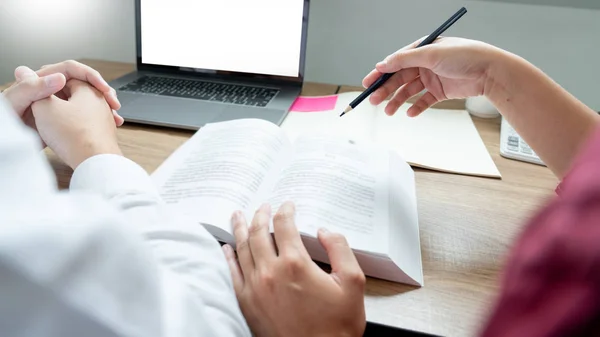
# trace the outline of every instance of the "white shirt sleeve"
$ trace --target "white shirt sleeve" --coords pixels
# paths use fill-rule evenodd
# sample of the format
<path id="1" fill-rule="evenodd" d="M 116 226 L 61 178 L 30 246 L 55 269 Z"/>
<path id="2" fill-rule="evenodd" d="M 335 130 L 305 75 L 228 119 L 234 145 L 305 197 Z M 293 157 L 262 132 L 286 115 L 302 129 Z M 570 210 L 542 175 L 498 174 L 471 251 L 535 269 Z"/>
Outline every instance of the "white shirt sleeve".
<path id="1" fill-rule="evenodd" d="M 6 107 L 0 94 L 0 300 L 0 326 L 4 336 L 251 336 L 236 300 L 227 264 L 218 243 L 201 225 L 167 210 L 146 172 L 134 162 L 116 155 L 95 156 L 82 163 L 73 174 L 70 192 L 57 191 L 54 175 L 37 145 L 34 133 L 26 128 Z"/>

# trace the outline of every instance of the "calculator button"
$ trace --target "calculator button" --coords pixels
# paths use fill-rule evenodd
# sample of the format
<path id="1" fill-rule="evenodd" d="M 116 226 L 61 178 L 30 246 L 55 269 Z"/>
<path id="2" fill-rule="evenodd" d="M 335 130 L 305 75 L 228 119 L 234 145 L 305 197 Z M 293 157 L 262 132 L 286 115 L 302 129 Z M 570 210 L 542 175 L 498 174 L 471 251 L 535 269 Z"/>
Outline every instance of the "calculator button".
<path id="1" fill-rule="evenodd" d="M 517 152 L 519 151 L 519 138 L 514 136 L 509 136 L 507 145 L 509 150 Z"/>
<path id="2" fill-rule="evenodd" d="M 529 155 L 533 155 L 533 151 L 532 150 L 526 142 L 522 141 L 521 142 L 521 152 Z"/>
<path id="3" fill-rule="evenodd" d="M 521 146 L 521 152 L 529 155 L 533 155 L 533 150 L 532 152 L 531 148 L 525 146 Z"/>

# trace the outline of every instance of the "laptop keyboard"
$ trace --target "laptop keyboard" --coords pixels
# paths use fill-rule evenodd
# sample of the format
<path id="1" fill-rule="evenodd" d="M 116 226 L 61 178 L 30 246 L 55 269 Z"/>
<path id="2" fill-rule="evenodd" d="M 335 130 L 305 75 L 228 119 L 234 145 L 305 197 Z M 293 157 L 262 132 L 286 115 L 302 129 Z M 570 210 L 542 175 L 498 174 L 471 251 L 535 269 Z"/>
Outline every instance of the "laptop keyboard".
<path id="1" fill-rule="evenodd" d="M 240 85 L 225 84 L 195 80 L 182 79 L 152 76 L 144 76 L 118 89 L 121 91 L 150 94 L 175 97 L 188 98 L 209 101 L 261 107 L 265 107 L 277 94 L 279 90 L 273 89 Z"/>

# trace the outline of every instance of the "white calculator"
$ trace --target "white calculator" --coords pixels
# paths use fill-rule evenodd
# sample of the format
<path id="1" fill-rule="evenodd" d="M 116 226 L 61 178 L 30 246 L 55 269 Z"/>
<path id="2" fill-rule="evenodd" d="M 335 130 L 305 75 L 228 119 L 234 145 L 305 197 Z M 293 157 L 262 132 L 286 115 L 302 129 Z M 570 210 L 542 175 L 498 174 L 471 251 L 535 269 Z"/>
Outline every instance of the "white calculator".
<path id="1" fill-rule="evenodd" d="M 517 133 L 507 121 L 502 117 L 500 140 L 500 154 L 504 157 L 523 161 L 545 166 L 541 159 L 537 155 L 521 137 Z"/>

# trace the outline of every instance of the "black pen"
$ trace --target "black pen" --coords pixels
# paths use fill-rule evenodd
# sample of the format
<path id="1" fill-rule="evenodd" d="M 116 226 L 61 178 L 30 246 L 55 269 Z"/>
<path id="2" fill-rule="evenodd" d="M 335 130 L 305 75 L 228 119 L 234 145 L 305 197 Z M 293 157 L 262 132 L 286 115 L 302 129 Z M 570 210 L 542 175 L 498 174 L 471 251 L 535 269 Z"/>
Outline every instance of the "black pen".
<path id="1" fill-rule="evenodd" d="M 416 48 L 418 48 L 432 43 L 445 31 L 450 27 L 464 15 L 468 12 L 465 7 L 463 7 L 457 12 L 438 28 L 420 43 Z M 354 100 L 350 104 L 342 113 L 340 117 L 354 109 L 357 106 L 365 99 L 384 84 L 388 79 L 392 77 L 395 73 L 385 73 L 368 88 L 362 93 Z"/>

